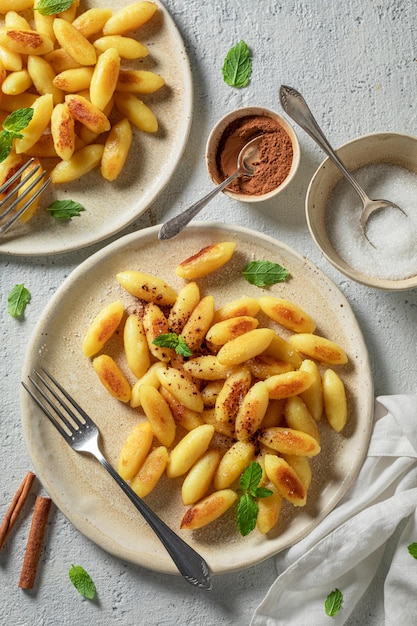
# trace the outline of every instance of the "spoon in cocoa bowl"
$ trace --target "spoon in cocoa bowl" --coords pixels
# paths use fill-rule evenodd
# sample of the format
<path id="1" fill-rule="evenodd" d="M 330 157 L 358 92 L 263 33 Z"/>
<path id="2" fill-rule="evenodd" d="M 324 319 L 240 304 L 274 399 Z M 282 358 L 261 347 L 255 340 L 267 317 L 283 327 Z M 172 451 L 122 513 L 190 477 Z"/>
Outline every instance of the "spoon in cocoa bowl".
<path id="1" fill-rule="evenodd" d="M 360 225 L 364 235 L 371 245 L 375 247 L 369 239 L 367 235 L 367 228 L 368 222 L 372 215 L 380 211 L 388 208 L 398 210 L 406 215 L 403 209 L 389 200 L 380 199 L 376 200 L 370 199 L 363 189 L 342 162 L 330 144 L 322 131 L 303 97 L 298 91 L 291 87 L 281 85 L 280 90 L 280 102 L 285 112 L 315 141 L 341 172 L 357 193 L 362 203 L 362 210 L 360 216 Z"/>
<path id="2" fill-rule="evenodd" d="M 163 224 L 158 234 L 158 239 L 163 240 L 167 240 L 172 238 L 179 234 L 185 227 L 200 211 L 213 198 L 239 176 L 253 176 L 255 172 L 258 159 L 259 159 L 259 148 L 262 136 L 258 136 L 248 141 L 238 154 L 236 171 L 218 185 L 209 193 L 190 207 L 184 211 Z"/>

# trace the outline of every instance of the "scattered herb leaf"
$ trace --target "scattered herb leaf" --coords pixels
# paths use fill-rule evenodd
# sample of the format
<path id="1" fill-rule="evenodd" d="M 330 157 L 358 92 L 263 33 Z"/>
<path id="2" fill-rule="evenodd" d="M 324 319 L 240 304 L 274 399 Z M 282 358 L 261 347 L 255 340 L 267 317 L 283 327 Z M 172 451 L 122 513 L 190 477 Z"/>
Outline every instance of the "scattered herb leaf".
<path id="1" fill-rule="evenodd" d="M 185 357 L 189 357 L 193 354 L 191 350 L 187 345 L 182 336 L 175 333 L 168 333 L 166 334 L 161 334 L 154 339 L 152 343 L 158 346 L 162 347 L 166 347 L 170 348 L 175 349 L 176 353 Z"/>
<path id="2" fill-rule="evenodd" d="M 13 145 L 13 140 L 16 138 L 20 138 L 23 136 L 20 131 L 27 127 L 33 116 L 34 112 L 33 108 L 22 108 L 16 110 L 6 117 L 3 123 L 3 130 L 0 131 L 0 162 L 4 161 L 9 155 Z"/>
<path id="3" fill-rule="evenodd" d="M 7 116 L 3 123 L 3 128 L 4 130 L 13 134 L 18 135 L 20 131 L 27 127 L 33 116 L 34 112 L 34 108 L 22 108 L 18 109 Z"/>
<path id="4" fill-rule="evenodd" d="M 239 500 L 237 512 L 237 523 L 239 531 L 242 536 L 246 536 L 255 528 L 258 511 L 258 507 L 257 498 L 263 498 L 272 495 L 272 491 L 263 487 L 259 487 L 259 483 L 262 478 L 262 469 L 259 463 L 252 462 L 243 472 L 240 479 L 240 487 L 243 492 Z"/>
<path id="5" fill-rule="evenodd" d="M 325 603 L 325 609 L 326 615 L 332 617 L 336 615 L 340 611 L 343 601 L 343 597 L 342 593 L 339 589 L 335 588 L 327 597 Z"/>
<path id="6" fill-rule="evenodd" d="M 417 543 L 414 542 L 408 546 L 408 551 L 412 557 L 413 556 L 416 560 L 417 558 Z"/>
<path id="7" fill-rule="evenodd" d="M 239 500 L 237 514 L 238 529 L 242 536 L 246 536 L 255 528 L 258 511 L 258 505 L 255 499 L 248 494 L 243 494 Z"/>
<path id="8" fill-rule="evenodd" d="M 252 70 L 252 60 L 250 50 L 246 43 L 241 39 L 236 45 L 229 50 L 225 58 L 222 70 L 224 81 L 231 86 L 240 88 L 245 87 L 248 85 Z"/>
<path id="9" fill-rule="evenodd" d="M 244 470 L 240 479 L 240 488 L 244 491 L 250 492 L 258 486 L 260 481 L 262 477 L 262 469 L 259 463 L 253 462 Z"/>
<path id="10" fill-rule="evenodd" d="M 85 210 L 83 206 L 79 203 L 72 200 L 55 200 L 47 209 L 52 217 L 58 220 L 69 220 L 74 217 L 79 216 L 81 212 Z"/>
<path id="11" fill-rule="evenodd" d="M 40 14 L 45 15 L 53 15 L 58 14 L 68 9 L 72 4 L 74 0 L 39 0 L 35 9 L 39 11 Z"/>
<path id="12" fill-rule="evenodd" d="M 244 277 L 249 283 L 259 287 L 263 287 L 275 284 L 280 282 L 284 282 L 289 276 L 289 272 L 279 264 L 264 260 L 250 261 L 242 272 Z"/>
<path id="13" fill-rule="evenodd" d="M 92 579 L 85 569 L 81 566 L 77 565 L 72 565 L 68 573 L 70 579 L 72 583 L 80 594 L 89 599 L 94 599 L 96 593 L 96 589 L 94 583 Z"/>
<path id="14" fill-rule="evenodd" d="M 10 291 L 8 298 L 8 312 L 12 317 L 17 318 L 21 317 L 24 313 L 25 309 L 31 298 L 29 290 L 22 284 L 18 284 Z"/>
<path id="15" fill-rule="evenodd" d="M 8 156 L 12 150 L 14 137 L 10 132 L 2 130 L 4 131 L 0 131 L 0 162 L 3 162 Z"/>

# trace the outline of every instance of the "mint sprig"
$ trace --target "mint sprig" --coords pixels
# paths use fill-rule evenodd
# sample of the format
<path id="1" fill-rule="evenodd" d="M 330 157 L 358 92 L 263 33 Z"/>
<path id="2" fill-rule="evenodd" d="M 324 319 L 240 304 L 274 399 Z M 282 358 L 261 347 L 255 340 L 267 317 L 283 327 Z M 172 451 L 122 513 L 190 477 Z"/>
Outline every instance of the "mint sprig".
<path id="1" fill-rule="evenodd" d="M 222 69 L 223 78 L 226 83 L 231 86 L 240 88 L 245 87 L 248 85 L 252 70 L 252 61 L 250 49 L 244 41 L 240 40 L 237 44 L 230 49 L 226 55 Z"/>
<path id="2" fill-rule="evenodd" d="M 34 112 L 34 108 L 21 108 L 13 112 L 8 116 L 6 118 L 3 123 L 3 128 L 0 132 L 0 162 L 3 162 L 9 155 L 13 146 L 13 140 L 24 137 L 20 131 L 27 127 L 33 116 Z"/>
<path id="3" fill-rule="evenodd" d="M 94 599 L 96 594 L 96 590 L 95 585 L 91 577 L 88 573 L 82 566 L 78 565 L 72 565 L 68 573 L 70 579 L 72 583 L 77 590 L 80 594 L 88 599 Z"/>
<path id="4" fill-rule="evenodd" d="M 242 536 L 246 536 L 255 528 L 259 509 L 257 501 L 258 498 L 264 498 L 272 495 L 272 491 L 263 487 L 258 487 L 262 477 L 262 469 L 259 463 L 253 461 L 244 471 L 241 476 L 239 484 L 240 488 L 243 492 L 239 500 L 237 512 L 237 526 Z"/>
<path id="5" fill-rule="evenodd" d="M 79 203 L 72 200 L 55 200 L 47 209 L 52 217 L 58 220 L 64 221 L 72 219 L 74 217 L 79 216 L 81 212 L 86 209 Z"/>
<path id="6" fill-rule="evenodd" d="M 23 314 L 27 305 L 30 301 L 31 295 L 28 289 L 22 284 L 16 284 L 14 288 L 11 291 L 8 296 L 8 313 L 14 318 L 20 318 Z"/>
<path id="7" fill-rule="evenodd" d="M 417 559 L 417 543 L 413 542 L 415 543 L 411 543 L 408 547 L 408 551 L 413 558 Z"/>
<path id="8" fill-rule="evenodd" d="M 248 263 L 242 273 L 243 276 L 249 283 L 259 287 L 269 286 L 280 282 L 284 282 L 289 276 L 289 272 L 285 268 L 278 264 L 267 260 L 258 260 L 256 261 L 252 261 Z"/>
<path id="9" fill-rule="evenodd" d="M 340 610 L 342 606 L 343 600 L 343 596 L 341 591 L 336 587 L 327 597 L 325 603 L 325 609 L 326 615 L 332 617 L 336 615 Z"/>
<path id="10" fill-rule="evenodd" d="M 55 15 L 67 10 L 72 4 L 74 0 L 40 0 L 35 8 L 40 14 L 45 15 Z"/>
<path id="11" fill-rule="evenodd" d="M 182 336 L 175 333 L 168 333 L 164 334 L 161 334 L 152 341 L 152 343 L 160 347 L 165 347 L 174 349 L 176 353 L 185 357 L 189 357 L 193 354 L 191 350 L 187 345 L 185 341 Z"/>

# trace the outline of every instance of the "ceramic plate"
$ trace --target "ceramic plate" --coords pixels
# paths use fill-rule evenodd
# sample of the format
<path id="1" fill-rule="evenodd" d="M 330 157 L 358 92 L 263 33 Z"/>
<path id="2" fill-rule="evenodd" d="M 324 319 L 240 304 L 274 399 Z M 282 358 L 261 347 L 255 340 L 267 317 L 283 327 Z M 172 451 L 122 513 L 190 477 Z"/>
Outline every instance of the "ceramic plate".
<path id="1" fill-rule="evenodd" d="M 119 285 L 114 277 L 118 271 L 136 269 L 159 275 L 178 290 L 184 283 L 173 272 L 177 264 L 203 247 L 217 241 L 237 241 L 236 251 L 228 265 L 198 282 L 202 293 L 215 295 L 216 307 L 244 294 L 258 296 L 266 291 L 299 303 L 317 322 L 317 333 L 339 342 L 348 352 L 349 364 L 337 369 L 346 384 L 349 407 L 349 422 L 342 434 L 336 434 L 322 422 L 322 453 L 312 461 L 313 479 L 306 507 L 301 510 L 285 504 L 278 526 L 266 537 L 255 531 L 243 539 L 237 532 L 235 512 L 230 511 L 206 528 L 195 532 L 178 530 L 185 510 L 180 498 L 181 479 L 169 480 L 164 477 L 147 500 L 150 506 L 204 556 L 214 572 L 227 572 L 252 565 L 293 544 L 310 532 L 340 500 L 358 473 L 368 446 L 372 423 L 373 391 L 367 352 L 358 324 L 346 299 L 330 280 L 306 259 L 278 241 L 246 229 L 199 222 L 188 227 L 179 238 L 163 242 L 157 240 L 157 226 L 125 236 L 90 257 L 69 276 L 49 303 L 34 333 L 23 372 L 24 380 L 34 368 L 44 366 L 62 382 L 97 423 L 102 433 L 104 454 L 116 466 L 121 447 L 127 435 L 142 416 L 141 412 L 111 398 L 98 380 L 90 361 L 82 355 L 82 340 L 90 321 L 105 304 L 120 298 L 128 306 L 133 300 Z M 166 552 L 127 499 L 98 462 L 72 451 L 27 395 L 22 391 L 23 428 L 28 448 L 38 476 L 55 503 L 80 531 L 103 548 L 121 558 L 158 571 L 171 573 L 176 571 Z M 279 263 L 290 271 L 291 277 L 288 281 L 265 290 L 252 286 L 243 279 L 241 272 L 247 262 L 256 259 L 268 259 Z M 117 336 L 108 348 L 125 369 L 120 342 Z"/>
<path id="2" fill-rule="evenodd" d="M 55 199 L 72 199 L 81 203 L 86 209 L 80 216 L 64 224 L 50 218 L 46 211 L 38 210 L 36 216 L 26 224 L 17 224 L 1 238 L 0 253 L 16 255 L 42 255 L 60 253 L 82 248 L 104 239 L 118 232 L 135 220 L 151 205 L 169 181 L 181 157 L 188 138 L 192 114 L 192 79 L 188 58 L 180 35 L 172 19 L 162 4 L 155 0 L 160 9 L 148 24 L 135 32 L 134 36 L 149 47 L 149 56 L 136 62 L 124 61 L 123 66 L 150 70 L 164 77 L 166 85 L 153 95 L 140 96 L 155 113 L 159 122 L 159 131 L 154 134 L 134 130 L 134 136 L 128 159 L 122 173 L 116 181 L 110 182 L 102 178 L 98 169 L 67 185 L 50 187 L 42 197 L 41 206 L 46 207 Z M 110 3 L 106 0 L 95 0 L 87 3 L 87 8 L 111 6 L 114 11 L 126 5 L 126 1 L 118 0 Z"/>

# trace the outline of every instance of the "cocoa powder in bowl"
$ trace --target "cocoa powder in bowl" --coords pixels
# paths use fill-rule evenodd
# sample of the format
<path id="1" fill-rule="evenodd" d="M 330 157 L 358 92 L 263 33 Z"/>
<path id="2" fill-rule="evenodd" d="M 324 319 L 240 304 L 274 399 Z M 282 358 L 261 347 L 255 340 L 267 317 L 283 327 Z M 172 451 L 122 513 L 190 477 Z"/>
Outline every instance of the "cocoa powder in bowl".
<path id="1" fill-rule="evenodd" d="M 294 157 L 292 141 L 286 130 L 273 118 L 263 115 L 249 115 L 238 118 L 228 125 L 223 132 L 217 147 L 215 163 L 220 182 L 236 171 L 238 154 L 245 144 L 256 136 L 262 136 L 259 149 L 259 162 L 252 177 L 240 176 L 228 186 L 227 190 L 236 194 L 242 194 L 254 196 L 261 196 L 277 189 L 285 180 L 290 172 Z"/>

